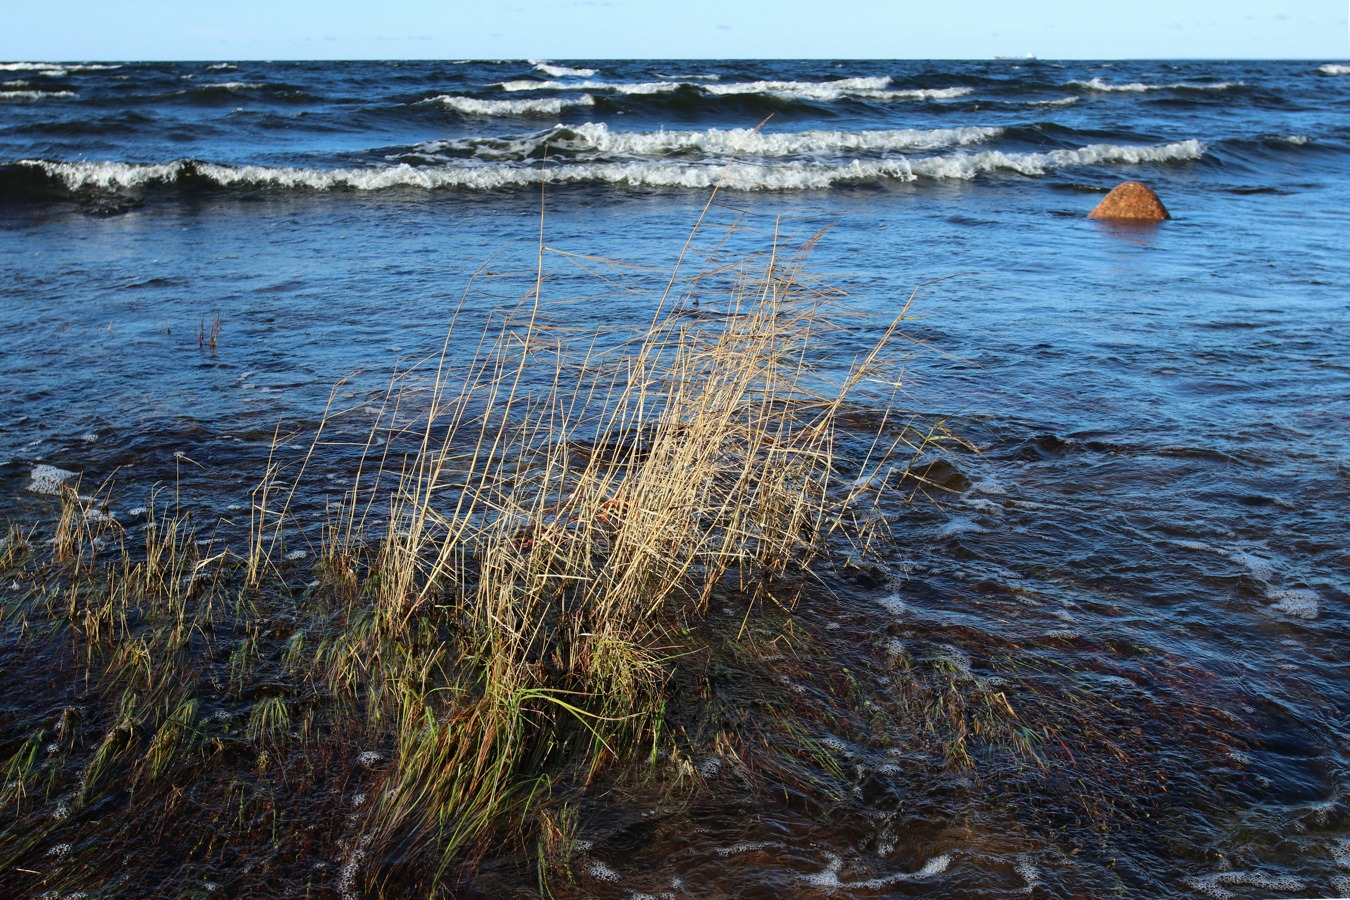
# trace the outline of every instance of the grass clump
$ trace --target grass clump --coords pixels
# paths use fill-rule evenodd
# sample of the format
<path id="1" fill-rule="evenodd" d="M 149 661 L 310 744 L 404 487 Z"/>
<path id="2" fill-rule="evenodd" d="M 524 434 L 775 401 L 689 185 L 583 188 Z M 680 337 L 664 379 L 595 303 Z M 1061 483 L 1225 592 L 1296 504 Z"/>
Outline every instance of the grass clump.
<path id="1" fill-rule="evenodd" d="M 5 639 L 53 668 L 71 700 L 58 722 L 30 709 L 6 735 L 6 781 L 0 797 L 16 824 L 0 829 L 0 867 L 31 871 L 32 889 L 76 889 L 116 851 L 134 857 L 142 882 L 170 892 L 207 879 L 227 879 L 231 890 L 269 891 L 303 860 L 311 882 L 347 892 L 453 894 L 485 856 L 508 846 L 537 847 L 541 878 L 565 877 L 585 786 L 608 768 L 645 766 L 690 756 L 687 733 L 666 720 L 685 666 L 707 657 L 697 635 L 711 605 L 736 610 L 736 641 L 762 608 L 788 612 L 819 559 L 848 560 L 865 553 L 885 525 L 876 508 L 879 488 L 935 435 L 892 418 L 905 351 L 898 323 L 852 318 L 842 296 L 808 279 L 802 266 L 814 239 L 787 255 L 775 235 L 766 254 L 669 280 L 650 308 L 650 324 L 631 332 L 572 330 L 557 323 L 569 310 L 543 302 L 543 266 L 524 302 L 481 317 L 466 292 L 441 351 L 399 373 L 363 435 L 355 424 L 366 408 L 330 407 L 303 460 L 289 469 L 274 459 L 256 493 L 250 542 L 236 552 L 210 553 L 187 520 L 156 508 L 137 541 L 68 498 L 50 554 L 33 560 L 29 540 L 12 528 L 2 558 L 34 585 L 3 611 Z M 365 460 L 346 493 L 320 516 L 304 509 L 314 468 L 334 444 L 357 442 Z M 79 865 L 26 865 L 81 822 L 106 838 L 81 850 Z M 193 837 L 168 850 L 118 845 L 141 827 Z"/>

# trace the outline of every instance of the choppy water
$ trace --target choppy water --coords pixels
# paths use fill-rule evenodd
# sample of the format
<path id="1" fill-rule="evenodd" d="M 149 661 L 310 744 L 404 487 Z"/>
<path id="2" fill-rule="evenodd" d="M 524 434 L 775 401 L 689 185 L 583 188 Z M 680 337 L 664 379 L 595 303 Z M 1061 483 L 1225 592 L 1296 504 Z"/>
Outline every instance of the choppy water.
<path id="1" fill-rule="evenodd" d="M 779 213 L 802 238 L 830 223 L 814 267 L 878 313 L 897 308 L 918 283 L 958 274 L 924 290 L 910 334 L 943 351 L 914 361 L 915 406 L 945 414 L 971 445 L 933 475 L 949 490 L 898 514 L 887 572 L 803 613 L 846 670 L 942 658 L 974 679 L 1005 679 L 1026 710 L 1059 715 L 1084 760 L 1123 758 L 1088 773 L 1062 758 L 1036 779 L 990 764 L 976 776 L 929 768 L 900 733 L 830 749 L 858 789 L 831 811 L 735 797 L 678 812 L 635 806 L 599 817 L 577 877 L 587 892 L 991 895 L 995 893 L 1299 896 L 1350 895 L 1350 694 L 1346 682 L 1350 498 L 1350 66 L 1314 62 L 613 62 L 0 64 L 0 511 L 22 520 L 51 514 L 52 498 L 29 489 L 41 464 L 117 482 L 113 512 L 140 506 L 151 484 L 178 482 L 186 503 L 241 525 L 276 427 L 312 427 L 338 378 L 356 398 L 379 389 L 397 362 L 436 344 L 471 272 L 530 272 L 545 174 L 548 245 L 669 269 L 715 183 L 724 187 L 712 220 L 768 229 Z M 554 297 L 582 296 L 568 323 L 584 329 L 649 315 L 648 299 L 602 289 L 561 257 L 550 261 Z M 1084 219 L 1103 191 L 1128 178 L 1152 184 L 1176 218 L 1156 227 L 1125 229 Z M 218 347 L 199 347 L 198 328 L 220 316 Z M 529 286 L 502 277 L 501 304 Z M 873 684 L 879 705 L 895 687 Z"/>

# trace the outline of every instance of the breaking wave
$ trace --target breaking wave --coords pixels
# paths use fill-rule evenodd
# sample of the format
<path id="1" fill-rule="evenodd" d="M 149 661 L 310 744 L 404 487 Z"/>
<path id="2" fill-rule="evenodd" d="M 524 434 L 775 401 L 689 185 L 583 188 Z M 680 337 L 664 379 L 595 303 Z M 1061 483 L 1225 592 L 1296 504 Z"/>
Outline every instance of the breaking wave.
<path id="1" fill-rule="evenodd" d="M 889 90 L 892 79 L 886 76 L 837 79 L 830 81 L 793 81 L 711 82 L 699 83 L 688 81 L 634 82 L 585 81 L 579 82 L 513 80 L 500 83 L 500 89 L 509 92 L 538 91 L 568 91 L 581 90 L 629 95 L 665 94 L 685 89 L 709 96 L 754 95 L 798 100 L 833 101 L 848 97 L 877 100 L 937 100 L 954 99 L 972 93 L 972 88 L 961 86 L 931 89 Z"/>
<path id="2" fill-rule="evenodd" d="M 200 91 L 211 90 L 218 90 L 231 92 L 245 90 L 256 90 L 266 87 L 265 84 L 254 82 L 219 82 L 217 83 L 203 83 L 198 85 L 195 89 Z"/>
<path id="3" fill-rule="evenodd" d="M 1094 145 L 1074 150 L 1056 150 L 1039 153 L 1009 153 L 993 150 L 917 158 L 901 157 L 833 164 L 803 160 L 774 164 L 669 161 L 593 162 L 555 165 L 546 170 L 549 184 L 604 184 L 630 187 L 707 189 L 719 184 L 726 189 L 749 191 L 823 190 L 837 185 L 928 180 L 970 180 L 986 174 L 1006 172 L 1035 176 L 1057 169 L 1088 165 L 1135 164 L 1199 159 L 1206 149 L 1198 140 L 1151 146 Z M 398 165 L 383 167 L 328 169 L 226 165 L 185 160 L 161 164 L 136 164 L 116 162 L 55 162 L 29 160 L 17 165 L 61 182 L 69 191 L 96 190 L 110 191 L 192 184 L 221 187 L 372 191 L 396 188 L 486 190 L 539 185 L 544 172 L 537 166 L 515 162 L 490 163 L 474 160 L 431 166 Z"/>
<path id="4" fill-rule="evenodd" d="M 1222 82 L 1207 84 L 1185 82 L 1157 85 L 1135 82 L 1124 84 L 1110 84 L 1098 76 L 1086 81 L 1070 81 L 1067 86 L 1095 92 L 1116 93 L 1139 93 L 1164 90 L 1223 91 L 1244 86 L 1244 82 Z"/>
<path id="5" fill-rule="evenodd" d="M 67 65 L 43 62 L 13 62 L 9 63 L 0 63 L 0 71 L 18 71 L 27 72 L 54 77 L 62 77 L 72 72 L 99 71 L 121 69 L 121 65 L 88 63 Z"/>
<path id="6" fill-rule="evenodd" d="M 603 122 L 571 126 L 559 126 L 542 133 L 514 139 L 486 138 L 434 141 L 417 145 L 414 149 L 422 154 L 490 154 L 496 158 L 529 158 L 545 145 L 554 151 L 577 154 L 617 155 L 656 158 L 697 153 L 722 157 L 740 156 L 773 159 L 826 154 L 855 154 L 938 149 L 979 144 L 998 138 L 1005 130 L 998 127 L 971 127 L 923 130 L 916 129 L 853 131 L 815 130 L 775 133 L 746 128 L 643 132 L 611 131 Z"/>
<path id="7" fill-rule="evenodd" d="M 555 116 L 567 108 L 594 105 L 594 98 L 586 93 L 576 98 L 561 98 L 510 100 L 486 100 L 456 95 L 443 95 L 420 102 L 425 103 L 438 103 L 462 114 L 476 116 L 495 117 Z"/>
<path id="8" fill-rule="evenodd" d="M 581 90 L 627 94 L 642 94 L 663 93 L 678 90 L 683 84 L 679 82 L 645 82 L 633 83 L 594 81 L 588 80 L 580 82 L 538 81 L 525 79 L 501 82 L 498 86 L 503 90 L 509 92 L 538 91 L 568 91 Z"/>
<path id="9" fill-rule="evenodd" d="M 590 68 L 576 68 L 552 64 L 545 61 L 530 60 L 536 70 L 552 78 L 573 77 L 589 78 L 597 74 L 597 70 Z"/>
<path id="10" fill-rule="evenodd" d="M 1318 68 L 1319 72 L 1326 75 L 1350 75 L 1350 65 L 1329 63 L 1323 65 Z"/>
<path id="11" fill-rule="evenodd" d="M 75 96 L 74 92 L 66 91 L 15 90 L 0 91 L 0 100 L 37 100 L 59 98 L 67 98 Z"/>

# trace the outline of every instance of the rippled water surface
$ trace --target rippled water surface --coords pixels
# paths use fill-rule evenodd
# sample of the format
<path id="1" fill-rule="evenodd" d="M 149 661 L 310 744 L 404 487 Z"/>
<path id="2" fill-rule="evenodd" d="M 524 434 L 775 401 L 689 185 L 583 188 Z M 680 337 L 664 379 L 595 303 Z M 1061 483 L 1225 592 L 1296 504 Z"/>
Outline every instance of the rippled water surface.
<path id="1" fill-rule="evenodd" d="M 1350 69 L 1320 63 L 695 62 L 0 65 L 0 511 L 18 521 L 50 521 L 56 501 L 33 488 L 41 465 L 79 474 L 85 487 L 112 479 L 113 513 L 126 518 L 155 485 L 169 485 L 227 540 L 246 531 L 249 500 L 277 436 L 314 428 L 337 381 L 340 402 L 358 406 L 439 340 L 472 274 L 480 272 L 466 317 L 516 302 L 532 284 L 545 176 L 543 240 L 550 248 L 637 263 L 636 285 L 658 289 L 719 178 L 727 178 L 698 246 L 741 224 L 724 253 L 765 245 L 774 226 L 797 242 L 828 225 L 810 269 L 881 319 L 918 292 L 910 389 L 915 410 L 944 414 L 962 442 L 932 464 L 912 506 L 890 508 L 894 541 L 869 577 L 834 571 L 796 613 L 808 637 L 777 674 L 727 673 L 728 706 L 774 689 L 823 711 L 814 745 L 838 792 L 771 795 L 709 762 L 710 792 L 673 806 L 630 785 L 592 802 L 575 865 L 576 889 L 592 896 L 987 895 L 1322 896 L 1350 894 L 1348 615 L 1350 611 L 1350 255 Z M 1030 755 L 978 734 L 970 765 L 955 765 L 904 724 L 942 689 L 938 673 L 967 693 L 1004 696 L 1029 733 Z M 548 253 L 546 296 L 571 302 L 561 320 L 581 333 L 649 317 L 654 297 L 597 283 L 578 258 Z M 1152 184 L 1175 218 L 1128 228 L 1085 219 L 1104 191 L 1126 178 Z M 487 863 L 484 895 L 531 882 Z M 322 463 L 335 482 L 350 477 L 353 462 L 337 450 Z M 727 726 L 755 735 L 753 714 Z"/>

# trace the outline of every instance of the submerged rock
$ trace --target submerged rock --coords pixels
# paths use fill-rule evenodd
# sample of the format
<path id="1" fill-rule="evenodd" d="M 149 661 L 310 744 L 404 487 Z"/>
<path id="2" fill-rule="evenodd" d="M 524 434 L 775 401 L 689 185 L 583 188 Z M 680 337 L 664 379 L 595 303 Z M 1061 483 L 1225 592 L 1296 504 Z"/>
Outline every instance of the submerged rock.
<path id="1" fill-rule="evenodd" d="M 1126 181 L 1112 189 L 1089 214 L 1089 218 L 1132 221 L 1160 221 L 1172 218 L 1167 210 L 1153 190 L 1140 182 Z"/>

